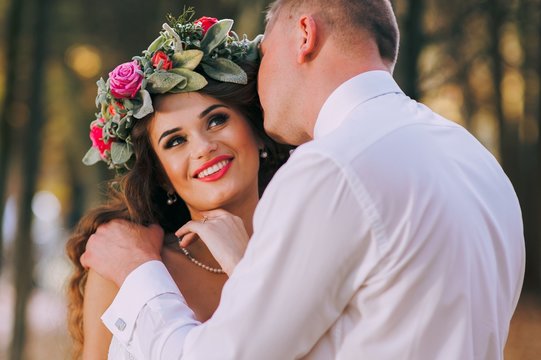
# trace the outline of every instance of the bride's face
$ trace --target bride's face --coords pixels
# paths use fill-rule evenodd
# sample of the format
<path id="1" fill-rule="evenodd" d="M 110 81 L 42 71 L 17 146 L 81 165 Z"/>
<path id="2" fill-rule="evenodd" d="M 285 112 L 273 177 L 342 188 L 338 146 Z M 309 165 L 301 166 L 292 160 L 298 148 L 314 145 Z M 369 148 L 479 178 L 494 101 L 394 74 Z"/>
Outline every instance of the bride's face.
<path id="1" fill-rule="evenodd" d="M 257 198 L 259 160 L 258 141 L 246 119 L 239 113 L 226 105 L 211 97 L 197 93 L 183 93 L 163 96 L 155 100 L 156 113 L 149 125 L 150 140 L 154 150 L 173 188 L 185 202 L 192 213 L 219 208 L 229 209 L 240 204 L 247 199 Z"/>

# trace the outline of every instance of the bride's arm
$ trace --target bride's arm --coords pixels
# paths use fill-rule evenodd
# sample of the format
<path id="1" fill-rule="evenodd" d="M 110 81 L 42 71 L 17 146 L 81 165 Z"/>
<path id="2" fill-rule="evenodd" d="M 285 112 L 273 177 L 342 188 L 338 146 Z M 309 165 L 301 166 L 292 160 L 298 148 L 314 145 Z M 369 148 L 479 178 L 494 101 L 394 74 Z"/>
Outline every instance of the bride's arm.
<path id="1" fill-rule="evenodd" d="M 85 289 L 83 312 L 83 329 L 84 333 L 83 356 L 83 360 L 94 360 L 107 359 L 108 352 L 112 337 L 112 335 L 109 331 L 103 324 L 100 318 L 107 308 L 112 302 L 118 291 L 118 289 L 114 283 L 105 279 L 92 270 L 89 271 Z"/>

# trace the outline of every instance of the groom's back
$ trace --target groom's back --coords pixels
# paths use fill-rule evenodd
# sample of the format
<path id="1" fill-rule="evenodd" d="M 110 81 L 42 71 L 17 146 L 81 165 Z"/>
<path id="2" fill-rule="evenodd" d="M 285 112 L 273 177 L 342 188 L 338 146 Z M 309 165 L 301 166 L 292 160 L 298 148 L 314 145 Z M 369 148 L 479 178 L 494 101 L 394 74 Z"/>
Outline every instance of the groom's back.
<path id="1" fill-rule="evenodd" d="M 330 342 L 341 349 L 339 358 L 418 359 L 496 359 L 502 357 L 510 319 L 519 297 L 524 269 L 524 248 L 520 208 L 513 188 L 494 157 L 463 128 L 438 116 L 428 109 L 400 94 L 389 94 L 358 107 L 352 112 L 342 126 L 326 137 L 308 145 L 307 150 L 327 152 L 356 177 L 355 185 L 364 195 L 365 207 L 376 214 L 372 220 L 373 233 L 370 238 L 379 248 L 379 259 L 364 283 L 354 294 L 342 317 L 330 331 L 335 335 L 321 340 L 314 353 Z M 351 241 L 367 241 L 365 236 Z M 369 220 L 359 217 L 360 222 Z"/>

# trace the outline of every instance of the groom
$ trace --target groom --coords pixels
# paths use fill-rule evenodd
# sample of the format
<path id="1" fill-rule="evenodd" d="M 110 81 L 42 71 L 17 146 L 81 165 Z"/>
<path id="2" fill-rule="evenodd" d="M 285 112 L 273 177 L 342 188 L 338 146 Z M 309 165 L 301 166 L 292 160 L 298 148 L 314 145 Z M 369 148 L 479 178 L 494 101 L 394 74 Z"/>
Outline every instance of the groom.
<path id="1" fill-rule="evenodd" d="M 143 228 L 119 222 L 108 224 L 109 235 L 92 236 L 82 262 L 123 287 L 103 318 L 107 326 L 140 359 L 502 359 L 511 318 L 520 294 L 524 269 L 524 248 L 520 208 L 513 187 L 492 155 L 462 127 L 446 120 L 404 95 L 391 76 L 396 60 L 399 36 L 395 18 L 388 0 L 277 0 L 272 4 L 261 49 L 263 54 L 259 78 L 260 97 L 265 113 L 265 127 L 276 139 L 299 146 L 289 161 L 274 178 L 259 203 L 254 219 L 254 234 L 246 252 L 224 288 L 220 305 L 211 320 L 199 325 L 160 261 L 161 233 L 155 227 Z"/>

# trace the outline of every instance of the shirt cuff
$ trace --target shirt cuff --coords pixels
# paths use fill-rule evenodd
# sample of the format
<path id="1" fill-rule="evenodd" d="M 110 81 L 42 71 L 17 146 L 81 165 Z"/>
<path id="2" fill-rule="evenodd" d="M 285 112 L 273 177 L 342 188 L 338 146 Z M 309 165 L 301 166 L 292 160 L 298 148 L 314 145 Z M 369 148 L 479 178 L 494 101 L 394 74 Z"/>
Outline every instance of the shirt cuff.
<path id="1" fill-rule="evenodd" d="M 115 336 L 127 347 L 132 338 L 135 324 L 139 314 L 145 305 L 152 299 L 162 294 L 169 293 L 177 294 L 183 299 L 181 293 L 162 262 L 154 260 L 142 264 L 128 275 L 121 287 L 113 302 L 102 316 L 101 319 L 105 325 L 111 332 Z"/>

